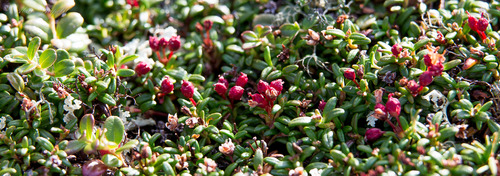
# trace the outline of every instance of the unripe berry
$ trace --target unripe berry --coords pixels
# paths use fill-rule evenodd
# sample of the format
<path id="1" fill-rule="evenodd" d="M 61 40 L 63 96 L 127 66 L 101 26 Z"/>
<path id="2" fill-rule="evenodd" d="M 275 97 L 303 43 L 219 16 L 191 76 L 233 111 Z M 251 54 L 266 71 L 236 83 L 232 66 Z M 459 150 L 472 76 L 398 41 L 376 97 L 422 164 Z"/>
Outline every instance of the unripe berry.
<path id="1" fill-rule="evenodd" d="M 178 50 L 179 49 L 181 45 L 180 38 L 179 36 L 175 36 L 171 37 L 168 43 L 169 50 L 173 52 Z"/>
<path id="2" fill-rule="evenodd" d="M 161 85 L 161 89 L 162 93 L 167 94 L 171 93 L 174 89 L 174 86 L 171 79 L 167 76 L 164 77 L 166 78 L 162 81 Z"/>
<path id="3" fill-rule="evenodd" d="M 135 68 L 135 71 L 138 75 L 139 76 L 146 74 L 151 70 L 151 66 L 145 62 L 141 62 L 143 61 L 139 62 Z"/>
<path id="4" fill-rule="evenodd" d="M 184 96 L 188 98 L 192 98 L 193 96 L 194 91 L 194 87 L 192 83 L 188 81 L 184 80 L 183 81 L 181 88 L 181 92 Z"/>
<path id="5" fill-rule="evenodd" d="M 239 86 L 235 86 L 231 88 L 228 94 L 229 98 L 232 100 L 240 100 L 244 92 L 244 89 L 241 87 Z"/>
<path id="6" fill-rule="evenodd" d="M 241 72 L 240 75 L 236 81 L 236 86 L 239 86 L 244 87 L 248 81 L 248 78 L 246 74 Z"/>

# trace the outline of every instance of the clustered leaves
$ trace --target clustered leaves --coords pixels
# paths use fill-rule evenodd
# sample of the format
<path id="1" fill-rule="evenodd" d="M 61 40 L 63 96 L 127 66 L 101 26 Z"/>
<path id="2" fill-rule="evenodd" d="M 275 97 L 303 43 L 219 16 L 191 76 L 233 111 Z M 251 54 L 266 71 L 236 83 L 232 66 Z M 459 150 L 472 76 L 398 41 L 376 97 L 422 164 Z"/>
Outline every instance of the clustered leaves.
<path id="1" fill-rule="evenodd" d="M 0 3 L 3 9 L 0 15 L 0 146 L 0 175 L 293 175 L 500 175 L 499 135 L 500 107 L 499 25 L 500 3 L 470 0 L 458 1 L 292 1 L 237 0 L 229 2 L 189 0 L 166 1 L 158 0 L 129 0 L 125 1 L 101 0 L 10 0 Z"/>

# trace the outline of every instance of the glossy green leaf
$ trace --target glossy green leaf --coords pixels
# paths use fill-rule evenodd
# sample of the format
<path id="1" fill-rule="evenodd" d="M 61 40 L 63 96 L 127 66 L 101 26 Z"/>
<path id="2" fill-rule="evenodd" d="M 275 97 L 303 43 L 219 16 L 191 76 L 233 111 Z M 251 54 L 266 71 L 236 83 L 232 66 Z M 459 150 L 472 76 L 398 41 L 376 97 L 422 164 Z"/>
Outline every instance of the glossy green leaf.
<path id="1" fill-rule="evenodd" d="M 46 49 L 41 55 L 39 59 L 39 63 L 42 68 L 47 68 L 53 65 L 55 62 L 57 58 L 57 55 L 55 50 L 53 49 Z"/>
<path id="2" fill-rule="evenodd" d="M 119 118 L 115 116 L 111 116 L 107 118 L 105 122 L 105 128 L 106 130 L 105 135 L 107 140 L 113 142 L 117 145 L 120 144 L 123 139 L 125 131 L 125 129 L 123 123 L 120 118 Z"/>
<path id="3" fill-rule="evenodd" d="M 27 54 L 29 60 L 33 60 L 41 44 L 41 39 L 38 37 L 34 37 L 30 42 L 28 47 L 28 51 Z"/>
<path id="4" fill-rule="evenodd" d="M 122 161 L 115 156 L 111 154 L 107 154 L 102 157 L 103 164 L 104 163 L 106 166 L 111 167 L 119 167 L 123 164 Z"/>
<path id="5" fill-rule="evenodd" d="M 57 36 L 60 38 L 65 38 L 70 35 L 72 34 L 83 24 L 84 20 L 82 16 L 79 13 L 75 12 L 71 12 L 69 13 L 61 19 L 59 21 L 56 28 Z M 66 0 L 61 0 L 64 1 Z M 72 1 L 74 0 L 70 0 Z"/>
<path id="6" fill-rule="evenodd" d="M 134 75 L 135 73 L 135 71 L 131 69 L 119 69 L 117 72 L 117 76 L 124 77 L 129 77 Z"/>
<path id="7" fill-rule="evenodd" d="M 75 69 L 75 65 L 73 61 L 68 59 L 64 60 L 62 60 L 56 63 L 54 69 L 54 73 L 56 78 L 57 77 L 67 76 L 72 73 L 73 73 Z"/>
<path id="8" fill-rule="evenodd" d="M 52 7 L 51 11 L 51 15 L 55 18 L 59 17 L 62 14 L 66 12 L 72 8 L 75 4 L 74 0 L 58 0 Z"/>

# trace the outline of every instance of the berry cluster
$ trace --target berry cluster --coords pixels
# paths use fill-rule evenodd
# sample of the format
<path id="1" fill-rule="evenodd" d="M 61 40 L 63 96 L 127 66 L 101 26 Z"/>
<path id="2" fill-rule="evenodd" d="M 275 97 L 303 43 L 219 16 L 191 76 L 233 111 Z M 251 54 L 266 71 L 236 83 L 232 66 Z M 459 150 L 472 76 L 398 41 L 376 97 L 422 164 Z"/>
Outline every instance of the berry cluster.
<path id="1" fill-rule="evenodd" d="M 244 92 L 244 87 L 248 81 L 248 76 L 244 73 L 240 73 L 240 75 L 237 79 L 235 85 L 229 91 L 228 96 L 231 101 L 240 100 Z M 214 88 L 217 93 L 225 99 L 227 99 L 226 95 L 229 85 L 228 81 L 222 76 L 219 76 L 219 82 L 214 84 Z"/>
<path id="2" fill-rule="evenodd" d="M 281 93 L 283 89 L 283 86 L 284 82 L 280 79 L 279 79 L 272 81 L 270 84 L 264 81 L 260 80 L 257 87 L 258 91 L 259 92 L 254 94 L 248 93 L 250 98 L 251 96 L 251 100 L 248 100 L 248 104 L 252 107 L 254 107 L 258 106 L 264 109 L 269 113 L 271 112 L 273 105 L 274 107 L 274 102 Z"/>
<path id="3" fill-rule="evenodd" d="M 154 51 L 156 52 L 158 58 L 161 63 L 166 64 L 170 60 L 173 55 L 173 53 L 179 49 L 180 49 L 181 44 L 180 40 L 180 36 L 175 36 L 171 37 L 168 41 L 164 38 L 158 39 L 158 38 L 154 36 L 150 36 L 149 40 L 150 48 Z M 163 54 L 162 56 L 166 55 L 165 54 L 167 46 L 170 51 L 170 54 L 166 57 L 160 57 L 160 50 Z"/>
<path id="4" fill-rule="evenodd" d="M 468 24 L 471 30 L 475 31 L 478 33 L 482 40 L 486 39 L 487 38 L 485 32 L 489 24 L 489 21 L 485 18 L 484 17 L 484 13 L 482 14 L 480 19 L 478 19 L 469 14 L 468 10 L 467 12 L 468 16 Z"/>

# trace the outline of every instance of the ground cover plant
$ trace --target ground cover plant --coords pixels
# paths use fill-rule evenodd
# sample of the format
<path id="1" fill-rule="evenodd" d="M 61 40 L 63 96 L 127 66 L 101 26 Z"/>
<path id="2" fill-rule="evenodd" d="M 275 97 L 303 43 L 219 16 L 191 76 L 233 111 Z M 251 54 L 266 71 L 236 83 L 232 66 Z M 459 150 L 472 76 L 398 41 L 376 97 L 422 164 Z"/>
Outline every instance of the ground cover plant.
<path id="1" fill-rule="evenodd" d="M 5 0 L 0 3 L 0 175 L 294 175 L 500 175 L 499 135 L 500 127 L 500 68 L 498 59 L 500 43 L 500 3 L 496 1 L 377 0 L 373 1 L 315 0 Z"/>

